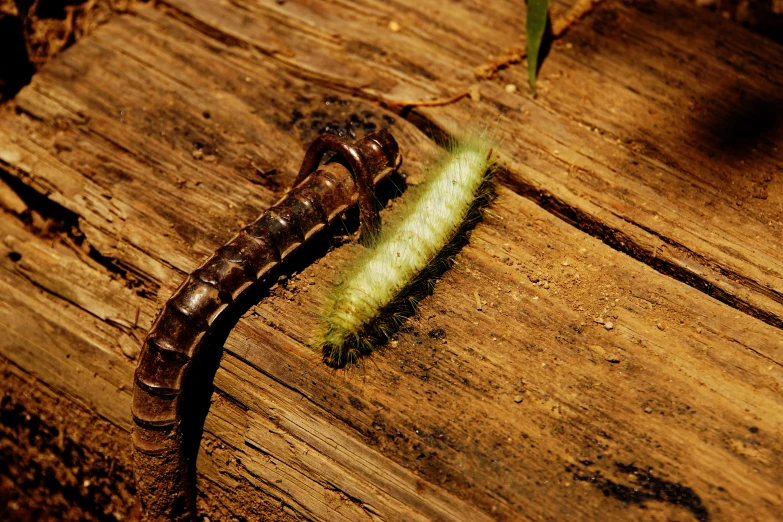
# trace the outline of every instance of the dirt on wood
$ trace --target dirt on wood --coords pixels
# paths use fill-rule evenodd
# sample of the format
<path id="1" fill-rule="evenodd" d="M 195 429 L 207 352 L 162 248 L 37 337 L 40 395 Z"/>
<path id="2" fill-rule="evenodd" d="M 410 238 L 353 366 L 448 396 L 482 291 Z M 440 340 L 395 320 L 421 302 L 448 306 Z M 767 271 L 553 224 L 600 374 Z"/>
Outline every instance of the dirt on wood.
<path id="1" fill-rule="evenodd" d="M 46 388 L 3 358 L 0 364 L 0 454 L 4 455 L 0 461 L 0 519 L 10 521 L 50 520 L 55 521 L 124 520 L 136 500 L 130 464 L 130 448 L 126 434 L 82 407 L 77 406 Z"/>

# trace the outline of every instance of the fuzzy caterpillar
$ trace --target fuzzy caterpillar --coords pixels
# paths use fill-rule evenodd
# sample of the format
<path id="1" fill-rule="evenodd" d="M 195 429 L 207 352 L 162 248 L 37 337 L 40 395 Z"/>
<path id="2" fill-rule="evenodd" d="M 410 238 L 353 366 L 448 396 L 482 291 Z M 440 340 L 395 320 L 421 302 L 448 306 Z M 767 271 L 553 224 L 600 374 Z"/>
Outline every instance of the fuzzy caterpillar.
<path id="1" fill-rule="evenodd" d="M 421 293 L 417 294 L 415 289 L 431 285 L 471 225 L 477 221 L 492 194 L 489 178 L 495 160 L 490 146 L 482 141 L 473 141 L 453 147 L 436 169 L 433 176 L 406 207 L 397 221 L 385 230 L 373 247 L 368 249 L 353 262 L 325 306 L 320 333 L 315 343 L 320 349 L 327 364 L 339 367 L 353 362 L 389 337 L 406 312 L 412 311 Z"/>

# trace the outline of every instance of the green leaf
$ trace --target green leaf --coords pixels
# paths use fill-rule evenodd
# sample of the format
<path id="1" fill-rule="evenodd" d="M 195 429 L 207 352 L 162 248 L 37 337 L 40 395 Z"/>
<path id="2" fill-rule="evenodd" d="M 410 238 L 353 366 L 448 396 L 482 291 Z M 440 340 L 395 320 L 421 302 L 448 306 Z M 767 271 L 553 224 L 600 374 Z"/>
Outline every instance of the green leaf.
<path id="1" fill-rule="evenodd" d="M 536 89 L 535 85 L 538 68 L 540 48 L 547 25 L 548 19 L 548 0 L 528 0 L 527 7 L 527 21 L 526 25 L 527 35 L 527 45 L 528 71 L 529 83 L 534 96 L 536 95 Z"/>

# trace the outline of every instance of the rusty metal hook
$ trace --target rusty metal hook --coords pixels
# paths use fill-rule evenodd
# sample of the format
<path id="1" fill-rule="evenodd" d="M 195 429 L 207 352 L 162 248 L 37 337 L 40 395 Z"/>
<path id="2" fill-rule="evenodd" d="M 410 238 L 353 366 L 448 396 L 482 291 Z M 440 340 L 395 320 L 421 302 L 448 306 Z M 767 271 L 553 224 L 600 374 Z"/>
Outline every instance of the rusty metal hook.
<path id="1" fill-rule="evenodd" d="M 326 153 L 332 152 L 341 157 L 347 162 L 352 176 L 357 188 L 360 217 L 360 242 L 365 245 L 369 245 L 380 235 L 381 223 L 374 195 L 374 173 L 378 170 L 375 165 L 369 166 L 365 158 L 375 158 L 377 154 L 368 154 L 356 146 L 348 143 L 334 135 L 324 134 L 315 139 L 307 150 L 301 167 L 294 182 L 294 187 L 298 186 L 313 172 L 317 169 Z M 372 147 L 373 141 L 376 148 L 401 160 L 396 143 L 388 132 L 384 129 L 375 134 L 372 141 L 364 140 L 359 144 Z M 399 167 L 398 159 L 394 164 L 395 169 Z M 392 145 L 394 150 L 389 150 Z"/>

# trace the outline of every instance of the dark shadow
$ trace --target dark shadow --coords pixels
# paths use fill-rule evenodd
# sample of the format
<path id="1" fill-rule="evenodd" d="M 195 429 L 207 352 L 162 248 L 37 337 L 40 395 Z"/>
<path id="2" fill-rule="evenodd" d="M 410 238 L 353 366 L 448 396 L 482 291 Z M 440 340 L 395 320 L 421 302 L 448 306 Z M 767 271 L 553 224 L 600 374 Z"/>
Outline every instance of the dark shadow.
<path id="1" fill-rule="evenodd" d="M 539 48 L 539 52 L 536 71 L 536 78 L 538 78 L 539 72 L 543 64 L 550 53 L 554 40 L 554 36 L 552 31 L 551 18 L 548 12 L 547 15 L 547 19 L 545 28 L 541 43 Z"/>
<path id="2" fill-rule="evenodd" d="M 35 69 L 29 58 L 25 40 L 22 21 L 19 17 L 0 14 L 0 100 L 12 98 L 19 90 L 30 82 Z"/>
<path id="3" fill-rule="evenodd" d="M 81 231 L 77 214 L 54 201 L 0 168 L 0 181 L 8 186 L 25 204 L 27 208 L 23 210 L 18 214 L 11 212 L 25 225 L 27 229 L 38 237 L 50 240 L 65 236 L 75 246 L 85 248 L 86 235 Z M 141 295 L 157 294 L 158 284 L 143 278 L 124 268 L 113 258 L 102 255 L 94 246 L 87 244 L 87 256 L 126 282 L 127 286 Z M 15 262 L 21 259 L 21 254 L 12 251 L 9 255 Z M 33 211 L 44 219 L 42 224 L 33 219 Z"/>
<path id="4" fill-rule="evenodd" d="M 84 3 L 84 0 L 38 0 L 35 4 L 35 17 L 42 19 L 52 19 L 63 20 L 66 18 L 67 14 L 65 7 L 68 5 L 76 5 Z"/>
<path id="5" fill-rule="evenodd" d="M 774 0 L 746 2 L 739 0 L 723 0 L 703 7 L 704 8 L 717 13 L 724 13 L 731 16 L 735 23 L 741 24 L 748 29 L 783 45 L 783 13 L 776 12 L 773 6 Z"/>
<path id="6" fill-rule="evenodd" d="M 632 475 L 635 479 L 633 485 L 627 486 L 603 477 L 599 471 L 581 474 L 575 471 L 573 466 L 568 466 L 566 470 L 573 473 L 574 480 L 590 483 L 601 491 L 605 496 L 614 498 L 626 504 L 634 504 L 644 507 L 646 501 L 657 501 L 679 506 L 689 510 L 698 522 L 708 522 L 712 517 L 699 496 L 690 488 L 677 483 L 661 479 L 653 475 L 651 469 L 646 471 L 635 466 L 615 462 L 618 471 L 626 475 Z M 582 463 L 588 465 L 591 463 Z"/>
<path id="7" fill-rule="evenodd" d="M 726 104 L 712 107 L 703 117 L 695 120 L 695 124 L 702 138 L 703 145 L 708 146 L 706 153 L 735 160 L 751 159 L 758 148 L 763 147 L 765 141 L 771 145 L 773 141 L 773 136 L 777 136 L 783 129 L 783 98 L 778 96 L 762 98 L 745 90 L 742 86 L 735 86 L 726 92 L 715 92 L 716 99 L 726 100 Z"/>
<path id="8" fill-rule="evenodd" d="M 440 126 L 434 121 L 429 119 L 418 111 L 414 111 L 414 107 L 406 106 L 400 111 L 399 115 L 413 125 L 428 138 L 441 148 L 446 148 L 449 144 L 453 142 L 453 137 L 449 134 L 447 130 Z"/>
<path id="9" fill-rule="evenodd" d="M 631 144 L 634 150 L 676 169 L 683 170 L 682 164 L 692 163 L 691 148 L 706 156 L 727 162 L 762 158 L 753 151 L 759 146 L 772 149 L 771 142 L 779 141 L 783 127 L 783 97 L 774 53 L 765 53 L 764 43 L 741 54 L 737 34 L 723 35 L 714 31 L 715 26 L 724 27 L 709 10 L 702 10 L 706 30 L 701 35 L 674 34 L 656 43 L 656 28 L 671 24 L 678 28 L 691 23 L 697 10 L 685 4 L 644 0 L 624 0 L 619 3 L 598 5 L 579 23 L 572 27 L 562 40 L 573 45 L 573 60 L 581 66 L 594 69 L 614 84 L 611 93 L 621 87 L 640 96 L 639 101 L 653 110 L 649 118 L 639 115 L 636 122 L 618 115 L 608 117 L 613 123 L 608 130 L 619 133 L 617 137 Z M 603 129 L 604 105 L 613 102 L 599 93 L 584 108 L 577 89 L 564 89 L 570 105 L 564 106 L 555 101 L 555 110 L 569 112 L 579 120 Z M 711 182 L 717 178 L 721 188 L 726 185 L 719 178 L 728 178 L 737 169 L 732 165 L 714 164 L 690 173 Z M 610 66 L 613 61 L 633 65 L 631 77 L 619 76 Z M 711 53 L 706 60 L 688 46 L 697 45 L 705 55 Z M 561 53 L 556 52 L 552 59 L 560 60 Z M 639 24 L 628 24 L 629 20 L 638 20 Z M 662 91 L 647 86 L 659 85 Z M 665 102 L 657 98 L 665 93 Z"/>

